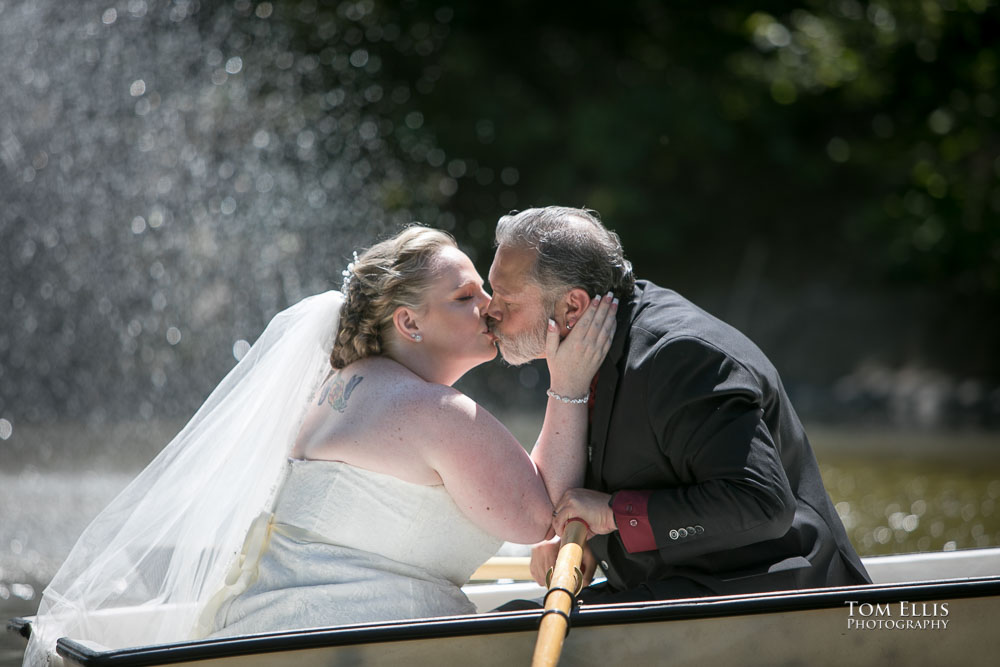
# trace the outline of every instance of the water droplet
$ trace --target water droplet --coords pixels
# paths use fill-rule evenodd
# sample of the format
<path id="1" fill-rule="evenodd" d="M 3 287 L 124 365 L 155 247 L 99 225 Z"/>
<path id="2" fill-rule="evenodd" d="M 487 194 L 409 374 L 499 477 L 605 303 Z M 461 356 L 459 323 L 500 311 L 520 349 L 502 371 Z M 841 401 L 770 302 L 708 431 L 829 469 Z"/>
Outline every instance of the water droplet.
<path id="1" fill-rule="evenodd" d="M 446 158 L 444 151 L 439 148 L 434 148 L 427 153 L 426 160 L 432 166 L 437 167 L 442 166 Z"/>
<path id="2" fill-rule="evenodd" d="M 315 140 L 315 134 L 310 130 L 306 130 L 299 133 L 297 137 L 297 143 L 300 148 L 305 149 L 311 149 Z"/>
<path id="3" fill-rule="evenodd" d="M 149 216 L 148 223 L 149 227 L 155 229 L 160 227 L 164 221 L 164 212 L 158 207 L 154 207 Z"/>
<path id="4" fill-rule="evenodd" d="M 233 346 L 233 355 L 237 361 L 240 361 L 249 351 L 251 347 L 250 343 L 245 340 L 241 339 L 235 342 Z"/>
<path id="5" fill-rule="evenodd" d="M 147 13 L 147 5 L 145 0 L 129 0 L 128 7 L 128 11 L 134 17 L 139 18 L 143 16 Z"/>
<path id="6" fill-rule="evenodd" d="M 358 49 L 350 54 L 350 62 L 354 67 L 361 68 L 368 64 L 369 58 L 369 52 L 365 49 Z"/>
<path id="7" fill-rule="evenodd" d="M 35 596 L 35 591 L 34 587 L 28 584 L 18 583 L 11 584 L 10 590 L 11 594 L 16 597 L 26 601 L 32 600 Z"/>
<path id="8" fill-rule="evenodd" d="M 450 176 L 457 179 L 462 177 L 466 174 L 467 168 L 466 162 L 464 160 L 456 159 L 450 161 L 447 166 L 447 170 Z"/>
<path id="9" fill-rule="evenodd" d="M 828 143 L 826 148 L 828 156 L 835 162 L 842 163 L 847 162 L 850 157 L 850 146 L 845 140 L 839 137 L 833 137 Z"/>
<path id="10" fill-rule="evenodd" d="M 490 143 L 493 141 L 495 133 L 495 127 L 493 121 L 489 119 L 480 119 L 476 124 L 476 132 L 479 139 L 482 143 Z"/>
<path id="11" fill-rule="evenodd" d="M 265 193 L 271 190 L 274 185 L 274 180 L 270 173 L 264 173 L 259 176 L 256 181 L 256 190 L 261 193 Z"/>
<path id="12" fill-rule="evenodd" d="M 447 197 L 450 197 L 456 194 L 458 189 L 458 184 L 456 180 L 450 177 L 443 177 L 439 183 L 439 190 L 441 194 Z"/>
<path id="13" fill-rule="evenodd" d="M 518 182 L 519 178 L 519 171 L 513 167 L 506 167 L 501 172 L 501 180 L 505 185 L 512 186 Z"/>
<path id="14" fill-rule="evenodd" d="M 404 123 L 411 129 L 419 129 L 423 125 L 424 119 L 423 114 L 418 111 L 412 111 L 406 115 Z"/>

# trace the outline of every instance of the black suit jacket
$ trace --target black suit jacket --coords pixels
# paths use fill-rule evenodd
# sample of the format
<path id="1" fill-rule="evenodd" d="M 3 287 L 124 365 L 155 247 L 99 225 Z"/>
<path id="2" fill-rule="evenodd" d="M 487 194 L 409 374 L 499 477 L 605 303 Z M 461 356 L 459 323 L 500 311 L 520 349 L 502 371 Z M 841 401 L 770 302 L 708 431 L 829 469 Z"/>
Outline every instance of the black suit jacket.
<path id="1" fill-rule="evenodd" d="M 589 541 L 614 591 L 648 587 L 655 597 L 671 597 L 667 582 L 675 576 L 693 580 L 717 594 L 871 583 L 824 488 L 811 447 L 772 364 L 747 337 L 675 293 L 645 281 L 638 281 L 632 299 L 621 307 L 614 342 L 598 374 L 589 440 L 591 458 L 585 486 L 608 493 L 623 490 L 649 491 L 648 514 L 656 548 L 629 554 L 618 531 Z"/>

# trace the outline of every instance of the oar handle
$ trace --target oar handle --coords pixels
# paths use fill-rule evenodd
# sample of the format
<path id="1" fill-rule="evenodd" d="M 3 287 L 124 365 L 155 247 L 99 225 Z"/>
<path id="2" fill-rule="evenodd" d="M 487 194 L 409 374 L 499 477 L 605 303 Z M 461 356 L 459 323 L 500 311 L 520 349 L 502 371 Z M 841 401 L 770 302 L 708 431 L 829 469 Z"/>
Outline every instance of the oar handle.
<path id="1" fill-rule="evenodd" d="M 564 640 L 569 628 L 569 615 L 572 609 L 575 596 L 579 591 L 582 581 L 581 566 L 584 544 L 589 526 L 583 520 L 574 518 L 567 522 L 545 600 L 544 609 L 531 667 L 553 667 L 558 664 Z"/>

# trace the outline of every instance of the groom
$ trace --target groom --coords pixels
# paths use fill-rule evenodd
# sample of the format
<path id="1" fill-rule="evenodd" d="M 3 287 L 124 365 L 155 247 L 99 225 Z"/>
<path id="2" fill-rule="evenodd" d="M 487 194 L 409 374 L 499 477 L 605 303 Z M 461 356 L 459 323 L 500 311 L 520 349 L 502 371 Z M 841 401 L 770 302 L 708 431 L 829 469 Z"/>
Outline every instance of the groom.
<path id="1" fill-rule="evenodd" d="M 487 314 L 504 359 L 515 366 L 545 356 L 546 320 L 553 317 L 564 336 L 588 306 L 590 296 L 613 291 L 620 300 L 617 329 L 611 348 L 591 386 L 586 488 L 569 490 L 559 502 L 553 524 L 559 534 L 570 517 L 584 518 L 593 536 L 588 543 L 608 581 L 583 592 L 585 602 L 618 602 L 871 583 L 824 488 L 809 441 L 772 364 L 748 338 L 674 292 L 634 277 L 616 234 L 605 228 L 592 210 L 547 206 L 502 217 L 496 227 L 496 254 L 488 276 L 494 295 Z M 554 562 L 555 545 L 534 549 L 531 570 L 538 575 Z"/>

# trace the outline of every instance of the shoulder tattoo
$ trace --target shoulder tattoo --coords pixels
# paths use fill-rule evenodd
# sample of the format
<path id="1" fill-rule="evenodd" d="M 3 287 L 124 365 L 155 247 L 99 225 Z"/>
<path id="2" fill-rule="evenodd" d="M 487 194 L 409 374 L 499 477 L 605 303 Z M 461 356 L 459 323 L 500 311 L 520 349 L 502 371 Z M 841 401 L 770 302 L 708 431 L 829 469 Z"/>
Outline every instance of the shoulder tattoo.
<path id="1" fill-rule="evenodd" d="M 331 381 L 323 388 L 317 405 L 321 405 L 325 401 L 329 402 L 332 408 L 340 412 L 344 412 L 347 406 L 347 402 L 355 388 L 363 380 L 363 376 L 353 375 L 349 380 L 345 380 L 339 370 Z"/>

